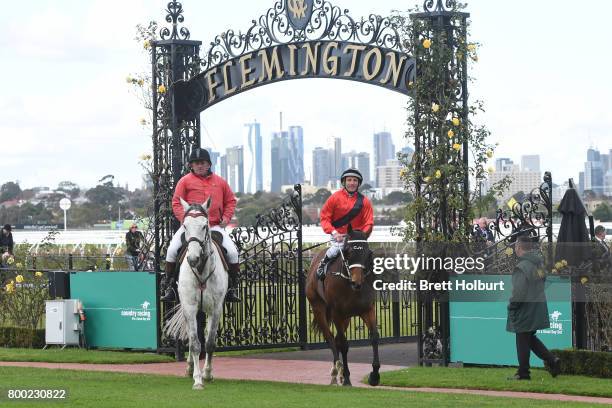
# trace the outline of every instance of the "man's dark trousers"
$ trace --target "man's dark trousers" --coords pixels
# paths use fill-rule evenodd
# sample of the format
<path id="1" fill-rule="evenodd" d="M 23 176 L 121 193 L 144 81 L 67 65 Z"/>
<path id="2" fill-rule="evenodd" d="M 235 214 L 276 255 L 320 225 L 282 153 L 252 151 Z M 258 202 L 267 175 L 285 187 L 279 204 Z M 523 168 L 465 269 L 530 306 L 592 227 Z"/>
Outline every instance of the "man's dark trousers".
<path id="1" fill-rule="evenodd" d="M 530 359 L 530 351 L 533 351 L 535 355 L 544 361 L 550 362 L 554 360 L 554 356 L 536 336 L 536 331 L 516 333 L 516 343 L 519 365 L 518 374 L 522 377 L 527 377 L 530 373 L 529 369 L 530 365 L 529 363 Z"/>

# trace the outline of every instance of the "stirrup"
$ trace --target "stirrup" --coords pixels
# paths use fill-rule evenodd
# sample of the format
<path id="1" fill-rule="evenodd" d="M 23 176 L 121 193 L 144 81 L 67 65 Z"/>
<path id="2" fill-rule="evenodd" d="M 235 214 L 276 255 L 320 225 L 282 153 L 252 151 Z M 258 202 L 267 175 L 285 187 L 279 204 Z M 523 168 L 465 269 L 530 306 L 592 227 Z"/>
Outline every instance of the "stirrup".
<path id="1" fill-rule="evenodd" d="M 321 281 L 325 279 L 327 268 L 331 259 L 326 258 L 322 259 L 317 270 L 317 279 Z"/>

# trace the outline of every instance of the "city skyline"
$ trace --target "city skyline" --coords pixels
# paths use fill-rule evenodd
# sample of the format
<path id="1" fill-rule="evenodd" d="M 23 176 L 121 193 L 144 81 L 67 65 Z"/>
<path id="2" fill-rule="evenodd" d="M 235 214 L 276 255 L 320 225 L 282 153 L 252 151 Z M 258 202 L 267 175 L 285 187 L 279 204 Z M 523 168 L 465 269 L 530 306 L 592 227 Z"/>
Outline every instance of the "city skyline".
<path id="1" fill-rule="evenodd" d="M 0 135 L 19 141 L 2 160 L 2 181 L 19 181 L 25 189 L 41 185 L 56 186 L 60 181 L 71 180 L 84 187 L 93 187 L 103 175 L 112 173 L 121 185 L 140 186 L 143 172 L 137 158 L 152 151 L 151 129 L 140 124 L 148 115 L 139 99 L 125 82 L 126 76 L 150 72 L 149 56 L 140 43 L 134 42 L 135 24 L 163 20 L 165 3 L 157 0 L 136 0 L 129 2 L 92 0 L 78 3 L 10 2 L 0 17 L 0 38 L 4 38 L 5 76 L 11 78 L 29 78 L 25 85 L 20 81 L 7 81 L 0 96 Z M 612 8 L 610 2 L 596 1 L 599 12 L 593 15 L 590 8 L 553 7 L 554 21 L 541 30 L 540 16 L 552 11 L 548 4 L 517 0 L 504 9 L 504 20 L 523 23 L 499 31 L 499 7 L 495 2 L 471 0 L 468 8 L 472 21 L 470 40 L 478 43 L 478 64 L 470 64 L 470 73 L 476 80 L 470 87 L 470 101 L 483 100 L 487 111 L 474 120 L 479 124 L 486 124 L 491 131 L 490 143 L 499 143 L 496 157 L 518 157 L 522 154 L 541 154 L 541 171 L 551 171 L 555 182 L 579 177 L 579 172 L 584 170 L 584 155 L 575 153 L 591 146 L 607 152 L 612 118 L 607 114 L 608 96 L 612 91 L 612 83 L 600 79 L 607 77 L 610 55 L 601 52 L 599 43 L 573 34 L 588 31 L 591 38 L 608 38 L 610 30 L 605 17 Z M 331 136 L 341 137 L 345 145 L 350 141 L 370 143 L 369 133 L 386 129 L 392 133 L 397 146 L 406 130 L 406 97 L 377 87 L 337 80 L 305 79 L 274 84 L 241 94 L 202 113 L 202 145 L 221 151 L 241 143 L 242 125 L 256 118 L 265 126 L 276 122 L 277 112 L 282 110 L 291 121 L 301 123 L 311 139 L 305 141 L 305 164 L 311 163 L 307 153 Z M 185 25 L 191 30 L 191 39 L 203 41 L 203 51 L 215 36 L 229 29 L 246 30 L 252 19 L 265 13 L 272 3 L 236 0 L 234 13 L 223 18 L 207 11 L 208 3 L 185 0 Z M 371 14 L 387 15 L 393 10 L 403 10 L 416 4 L 398 0 L 387 0 L 373 6 L 371 2 L 335 0 L 333 4 L 350 9 L 350 14 L 357 18 Z M 558 56 L 565 54 L 567 49 L 579 49 L 590 75 L 576 75 L 571 64 L 558 64 Z M 269 143 L 271 127 L 261 132 L 264 143 Z M 113 21 L 113 31 L 107 32 L 103 21 Z M 357 151 L 371 151 L 366 145 L 353 147 Z M 519 79 L 516 72 L 530 73 Z M 52 81 L 40 72 L 53 74 Z M 570 23 L 576 30 L 563 30 Z"/>

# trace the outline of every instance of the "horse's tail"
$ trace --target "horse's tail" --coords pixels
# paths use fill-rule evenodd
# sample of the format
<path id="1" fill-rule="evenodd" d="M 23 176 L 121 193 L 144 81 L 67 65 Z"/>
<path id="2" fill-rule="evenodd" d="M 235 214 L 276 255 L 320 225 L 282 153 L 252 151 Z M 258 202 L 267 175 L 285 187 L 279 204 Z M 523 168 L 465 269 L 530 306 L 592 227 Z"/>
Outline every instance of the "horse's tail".
<path id="1" fill-rule="evenodd" d="M 187 322 L 184 316 L 182 305 L 180 303 L 177 305 L 168 312 L 168 314 L 172 314 L 172 317 L 166 321 L 163 328 L 164 332 L 168 337 L 180 340 L 188 340 Z"/>

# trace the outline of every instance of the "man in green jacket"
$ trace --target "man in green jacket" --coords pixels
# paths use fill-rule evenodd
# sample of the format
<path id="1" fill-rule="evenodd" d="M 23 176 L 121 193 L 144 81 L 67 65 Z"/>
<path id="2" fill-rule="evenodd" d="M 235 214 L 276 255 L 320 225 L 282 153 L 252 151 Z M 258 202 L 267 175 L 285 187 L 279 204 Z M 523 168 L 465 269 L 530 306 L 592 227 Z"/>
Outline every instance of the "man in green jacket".
<path id="1" fill-rule="evenodd" d="M 560 373 L 560 360 L 552 354 L 536 336 L 536 331 L 540 329 L 546 329 L 550 327 L 549 317 L 546 298 L 544 290 L 546 274 L 543 263 L 543 258 L 537 249 L 537 245 L 528 236 L 520 236 L 517 240 L 515 247 L 516 254 L 519 259 L 512 276 L 513 291 L 508 308 L 507 331 L 516 333 L 516 344 L 519 366 L 517 374 L 510 379 L 521 380 L 530 380 L 529 364 L 531 350 L 541 359 L 548 362 L 550 373 L 554 378 Z"/>

